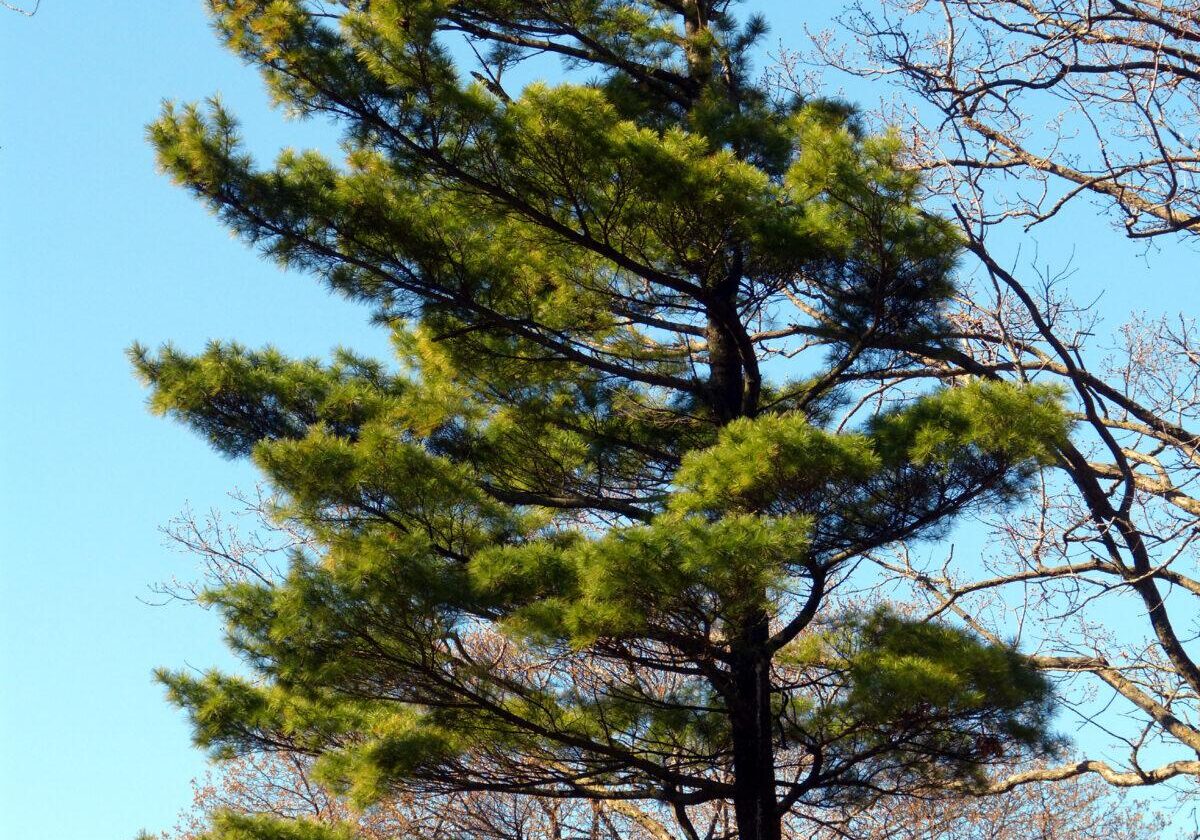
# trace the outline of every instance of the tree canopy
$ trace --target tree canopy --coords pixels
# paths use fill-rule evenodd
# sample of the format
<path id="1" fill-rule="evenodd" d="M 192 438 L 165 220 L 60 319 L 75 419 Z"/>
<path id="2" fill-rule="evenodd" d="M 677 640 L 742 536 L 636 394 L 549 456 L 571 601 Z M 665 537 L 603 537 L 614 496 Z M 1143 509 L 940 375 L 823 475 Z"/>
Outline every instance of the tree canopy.
<path id="1" fill-rule="evenodd" d="M 252 458 L 279 496 L 276 515 L 313 534 L 282 580 L 232 581 L 203 595 L 226 616 L 229 643 L 252 667 L 253 675 L 161 673 L 173 699 L 190 713 L 198 741 L 225 756 L 274 749 L 317 757 L 313 773 L 362 805 L 400 792 L 497 792 L 556 799 L 656 802 L 697 838 L 692 816 L 711 802 L 731 802 L 741 840 L 779 839 L 784 815 L 937 784 L 968 783 L 1008 752 L 1049 750 L 1050 684 L 1010 646 L 837 594 L 859 559 L 884 545 L 941 535 L 963 511 L 1012 503 L 1067 440 L 1057 389 L 966 379 L 882 407 L 851 427 L 834 422 L 833 408 L 861 397 L 860 384 L 918 369 L 913 357 L 955 349 L 947 308 L 962 240 L 950 223 L 919 206 L 920 178 L 898 166 L 899 138 L 866 133 L 847 106 L 820 98 L 780 97 L 754 80 L 748 54 L 767 26 L 715 0 L 496 0 L 492 2 L 210 0 L 217 31 L 291 113 L 332 118 L 342 129 L 344 158 L 287 150 L 265 168 L 243 150 L 235 120 L 220 104 L 169 106 L 149 131 L 162 168 L 266 254 L 369 306 L 395 338 L 395 365 L 340 351 L 327 363 L 217 342 L 201 353 L 133 348 L 155 410 L 183 419 L 226 455 Z M 214 823 L 213 838 L 340 838 L 336 827 L 230 816 Z M 545 53 L 561 57 L 572 80 L 505 88 L 506 73 Z"/>

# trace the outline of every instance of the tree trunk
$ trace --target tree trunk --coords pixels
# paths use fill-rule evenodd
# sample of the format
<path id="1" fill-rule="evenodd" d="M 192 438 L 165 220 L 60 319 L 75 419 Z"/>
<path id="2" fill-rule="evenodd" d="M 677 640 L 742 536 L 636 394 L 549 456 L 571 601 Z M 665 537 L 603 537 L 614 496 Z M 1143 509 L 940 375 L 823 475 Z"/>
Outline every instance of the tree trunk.
<path id="1" fill-rule="evenodd" d="M 710 314 L 707 325 L 706 340 L 709 357 L 709 381 L 710 401 L 716 415 L 722 424 L 727 423 L 740 416 L 743 401 L 744 381 L 742 364 L 735 341 L 729 334 L 728 327 Z"/>
<path id="2" fill-rule="evenodd" d="M 733 746 L 734 806 L 739 840 L 781 840 L 781 816 L 778 812 L 772 732 L 773 720 L 771 703 L 770 658 L 764 649 L 769 635 L 768 617 L 759 611 L 746 625 L 735 650 L 732 678 L 733 695 L 730 710 Z"/>

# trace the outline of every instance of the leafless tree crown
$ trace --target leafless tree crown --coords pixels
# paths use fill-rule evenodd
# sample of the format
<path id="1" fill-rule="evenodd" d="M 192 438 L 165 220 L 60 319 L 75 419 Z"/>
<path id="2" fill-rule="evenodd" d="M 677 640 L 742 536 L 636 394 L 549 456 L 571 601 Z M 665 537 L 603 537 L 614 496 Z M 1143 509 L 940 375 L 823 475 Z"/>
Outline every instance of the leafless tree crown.
<path id="1" fill-rule="evenodd" d="M 906 98 L 917 163 L 954 182 L 954 192 L 985 222 L 1017 217 L 1030 226 L 1048 219 L 1078 197 L 1091 196 L 1113 211 L 1130 237 L 1146 237 L 1200 229 L 1200 9 L 1192 0 L 1102 0 L 886 0 L 857 4 L 842 19 L 845 30 L 820 41 L 822 60 L 857 75 L 890 79 L 915 96 Z"/>

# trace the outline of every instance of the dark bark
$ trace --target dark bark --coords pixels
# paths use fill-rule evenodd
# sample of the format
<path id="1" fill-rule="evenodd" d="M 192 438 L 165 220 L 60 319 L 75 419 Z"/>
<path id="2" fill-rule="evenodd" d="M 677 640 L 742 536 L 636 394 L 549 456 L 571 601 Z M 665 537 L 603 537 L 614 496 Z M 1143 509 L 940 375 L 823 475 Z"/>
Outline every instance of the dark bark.
<path id="1" fill-rule="evenodd" d="M 734 791 L 733 797 L 738 840 L 781 840 L 782 831 L 776 791 L 774 748 L 772 737 L 773 719 L 771 704 L 770 654 L 768 649 L 769 623 L 766 614 L 758 611 L 746 623 L 733 651 L 730 708 L 733 747 Z"/>
<path id="2" fill-rule="evenodd" d="M 710 311 L 707 324 L 706 337 L 709 359 L 709 396 L 715 415 L 722 424 L 727 423 L 741 415 L 745 383 L 741 360 L 735 338 L 732 334 L 726 321 Z"/>

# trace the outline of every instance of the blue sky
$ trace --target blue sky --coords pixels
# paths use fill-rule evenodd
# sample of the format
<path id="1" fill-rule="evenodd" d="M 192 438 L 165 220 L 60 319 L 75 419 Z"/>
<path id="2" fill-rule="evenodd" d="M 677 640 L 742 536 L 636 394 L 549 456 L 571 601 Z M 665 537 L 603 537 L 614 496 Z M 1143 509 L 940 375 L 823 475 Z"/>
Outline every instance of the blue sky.
<path id="1" fill-rule="evenodd" d="M 309 278 L 285 275 L 228 235 L 197 203 L 156 174 L 143 131 L 164 97 L 196 99 L 218 91 L 242 120 L 253 147 L 269 154 L 282 145 L 329 145 L 328 126 L 288 123 L 268 109 L 256 75 L 220 50 L 196 0 L 133 3 L 45 1 L 33 19 L 0 12 L 0 506 L 0 836 L 17 840 L 102 840 L 132 837 L 139 828 L 165 829 L 190 800 L 189 780 L 205 768 L 180 714 L 168 706 L 150 676 L 153 667 L 227 663 L 212 616 L 184 606 L 149 607 L 140 602 L 153 582 L 193 572 L 192 562 L 167 548 L 158 529 L 189 503 L 198 510 L 224 504 L 227 490 L 254 485 L 246 465 L 223 460 L 185 429 L 150 415 L 122 352 L 134 339 L 153 346 L 168 340 L 195 351 L 209 338 L 234 338 L 250 346 L 272 343 L 293 355 L 323 354 L 339 343 L 384 357 L 387 338 L 366 326 L 366 312 L 330 296 Z M 1133 307 L 1174 309 L 1185 286 L 1169 279 L 1187 256 L 1158 255 L 1150 261 L 1092 219 L 1078 226 L 1076 287 L 1083 298 L 1106 288 L 1104 309 L 1117 318 Z M 772 40 L 801 44 L 800 15 L 835 5 L 759 2 L 775 22 Z M 1062 261 L 1071 249 L 1056 241 L 1042 257 Z"/>
<path id="2" fill-rule="evenodd" d="M 189 780 L 204 768 L 180 714 L 167 706 L 150 673 L 154 666 L 224 662 L 217 623 L 195 608 L 144 606 L 148 584 L 192 569 L 191 561 L 167 549 L 157 529 L 189 502 L 199 510 L 223 502 L 227 489 L 254 485 L 248 467 L 221 459 L 183 428 L 149 415 L 122 351 L 135 339 L 154 346 L 169 339 L 194 350 L 210 337 L 235 337 L 251 345 L 273 343 L 293 354 L 322 354 L 341 342 L 384 355 L 386 337 L 365 327 L 365 313 L 330 296 L 309 279 L 284 275 L 236 241 L 196 203 L 157 174 L 142 132 L 166 95 L 189 99 L 219 91 L 246 120 L 247 131 L 267 147 L 321 140 L 321 127 L 289 125 L 268 110 L 255 76 L 217 46 L 197 2 L 70 3 L 47 0 L 32 20 L 0 11 L 0 353 L 0 729 L 0 836 L 14 840 L 101 840 L 132 837 L 140 827 L 165 828 L 190 800 Z"/>

